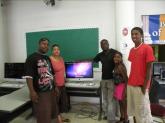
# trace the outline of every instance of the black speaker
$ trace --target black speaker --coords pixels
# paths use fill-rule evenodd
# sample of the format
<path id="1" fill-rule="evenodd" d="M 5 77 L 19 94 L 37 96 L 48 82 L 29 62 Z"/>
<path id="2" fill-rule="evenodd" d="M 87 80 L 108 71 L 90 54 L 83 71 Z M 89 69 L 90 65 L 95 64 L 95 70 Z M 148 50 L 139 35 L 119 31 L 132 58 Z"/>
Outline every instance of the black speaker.
<path id="1" fill-rule="evenodd" d="M 51 6 L 54 6 L 55 4 L 55 0 L 50 0 Z"/>
<path id="2" fill-rule="evenodd" d="M 46 5 L 49 5 L 54 6 L 55 4 L 55 0 L 43 0 Z"/>

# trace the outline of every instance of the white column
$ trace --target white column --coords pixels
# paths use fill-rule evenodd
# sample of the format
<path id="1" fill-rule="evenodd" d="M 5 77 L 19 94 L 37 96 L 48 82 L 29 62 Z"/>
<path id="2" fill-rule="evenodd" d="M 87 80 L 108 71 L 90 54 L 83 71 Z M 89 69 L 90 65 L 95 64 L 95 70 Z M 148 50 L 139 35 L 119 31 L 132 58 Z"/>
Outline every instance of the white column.
<path id="1" fill-rule="evenodd" d="M 2 72 L 3 68 L 1 67 L 3 63 L 2 58 L 3 60 L 3 55 L 2 52 L 3 54 L 2 47 L 3 47 L 2 44 L 2 35 L 3 37 L 2 33 L 3 35 L 2 30 L 2 25 L 3 27 L 2 18 L 2 7 L 0 5 L 0 58 L 1 56 L 0 61 L 0 78 L 2 78 L 3 70 Z"/>
<path id="2" fill-rule="evenodd" d="M 4 21 L 4 9 L 1 5 L 0 7 L 0 78 L 1 80 L 4 76 L 4 62 L 6 62 L 6 58 L 8 57 L 7 54 L 7 50 L 8 50 L 6 46 L 7 42 L 6 44 L 7 41 L 4 39 L 6 39 L 5 35 L 5 31 L 3 30 L 5 30 Z"/>
<path id="3" fill-rule="evenodd" d="M 117 50 L 119 50 L 123 55 L 123 59 L 129 74 L 130 68 L 130 63 L 128 61 L 128 57 L 130 49 L 134 46 L 134 45 L 131 39 L 131 30 L 135 25 L 135 0 L 116 0 L 116 46 Z"/>

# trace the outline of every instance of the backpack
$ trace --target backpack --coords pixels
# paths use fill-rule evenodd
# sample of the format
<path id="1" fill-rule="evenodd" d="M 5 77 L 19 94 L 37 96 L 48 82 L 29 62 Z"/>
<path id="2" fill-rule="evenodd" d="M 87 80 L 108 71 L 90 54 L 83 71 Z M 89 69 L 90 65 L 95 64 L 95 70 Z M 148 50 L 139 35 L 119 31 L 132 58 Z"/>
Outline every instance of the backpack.
<path id="1" fill-rule="evenodd" d="M 165 117 L 165 107 L 159 104 L 153 103 L 150 104 L 151 110 L 151 114 L 155 116 Z"/>

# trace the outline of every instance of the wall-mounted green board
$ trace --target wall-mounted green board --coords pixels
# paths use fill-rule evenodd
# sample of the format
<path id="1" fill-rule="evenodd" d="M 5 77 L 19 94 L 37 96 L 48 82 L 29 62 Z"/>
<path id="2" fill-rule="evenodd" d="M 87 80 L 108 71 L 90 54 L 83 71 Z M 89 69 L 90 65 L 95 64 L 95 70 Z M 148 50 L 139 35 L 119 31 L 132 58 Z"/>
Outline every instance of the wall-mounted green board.
<path id="1" fill-rule="evenodd" d="M 37 51 L 38 46 L 38 42 L 40 38 L 45 37 L 49 39 L 50 41 L 50 49 L 48 53 L 49 56 L 51 53 L 51 45 L 55 43 L 59 45 L 60 45 L 61 54 L 63 57 L 65 61 L 73 61 L 82 59 L 86 59 L 93 58 L 98 52 L 98 43 L 99 45 L 98 39 L 99 41 L 98 34 L 98 28 L 87 28 L 83 29 L 77 29 L 59 30 L 48 31 L 30 32 L 26 33 L 26 44 L 27 56 L 28 56 L 34 52 Z"/>

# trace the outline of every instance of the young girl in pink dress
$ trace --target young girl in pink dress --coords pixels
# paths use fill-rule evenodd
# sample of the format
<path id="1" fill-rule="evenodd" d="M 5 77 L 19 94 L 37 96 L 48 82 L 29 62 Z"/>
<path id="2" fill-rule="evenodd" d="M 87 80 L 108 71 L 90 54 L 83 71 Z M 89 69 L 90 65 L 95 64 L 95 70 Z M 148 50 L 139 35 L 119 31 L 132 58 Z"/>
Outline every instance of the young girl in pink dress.
<path id="1" fill-rule="evenodd" d="M 113 73 L 115 86 L 114 93 L 114 98 L 119 101 L 120 110 L 121 116 L 120 121 L 118 123 L 122 122 L 124 123 L 128 123 L 127 113 L 126 98 L 126 85 L 128 80 L 127 71 L 125 65 L 123 64 L 122 55 L 120 52 L 116 52 L 118 53 L 115 53 L 114 57 L 114 61 L 115 65 L 114 71 Z"/>
<path id="2" fill-rule="evenodd" d="M 56 95 L 57 101 L 57 105 L 58 109 L 57 112 L 59 113 L 58 118 L 57 117 L 59 123 L 62 123 L 64 121 L 69 121 L 69 119 L 67 119 L 63 120 L 60 113 L 68 112 L 69 108 L 68 98 L 67 95 L 65 87 L 65 67 L 63 58 L 60 55 L 60 50 L 59 45 L 55 44 L 52 47 L 52 55 L 50 57 L 53 68 L 55 75 L 54 77 L 56 88 L 57 86 L 58 92 Z"/>

